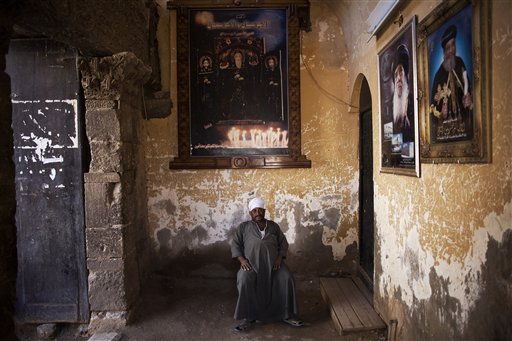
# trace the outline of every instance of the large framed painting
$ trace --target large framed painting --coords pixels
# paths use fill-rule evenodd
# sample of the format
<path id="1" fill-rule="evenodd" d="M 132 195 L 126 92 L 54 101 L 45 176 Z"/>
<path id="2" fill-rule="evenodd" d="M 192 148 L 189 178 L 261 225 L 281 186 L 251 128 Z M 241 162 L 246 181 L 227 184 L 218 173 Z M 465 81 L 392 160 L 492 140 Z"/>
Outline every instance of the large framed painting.
<path id="1" fill-rule="evenodd" d="M 311 162 L 301 153 L 300 102 L 299 37 L 301 26 L 307 13 L 307 1 L 301 2 L 303 7 L 280 2 L 262 7 L 236 7 L 223 5 L 204 7 L 205 1 L 183 1 L 179 3 L 173 1 L 168 3 L 168 8 L 177 10 L 177 67 L 178 89 L 178 157 L 170 162 L 170 168 L 266 168 L 311 167 Z"/>
<path id="2" fill-rule="evenodd" d="M 491 99 L 490 82 L 490 46 L 489 41 L 490 1 L 445 1 L 423 20 L 418 27 L 419 56 L 420 60 L 421 98 L 420 108 L 422 120 L 422 133 L 421 158 L 423 162 L 440 163 L 456 163 L 489 162 L 491 157 L 491 149 L 489 104 Z"/>
<path id="3" fill-rule="evenodd" d="M 381 172 L 420 177 L 419 150 L 419 138 L 417 88 L 416 41 L 416 15 L 408 23 L 403 26 L 390 42 L 378 52 L 380 120 Z"/>

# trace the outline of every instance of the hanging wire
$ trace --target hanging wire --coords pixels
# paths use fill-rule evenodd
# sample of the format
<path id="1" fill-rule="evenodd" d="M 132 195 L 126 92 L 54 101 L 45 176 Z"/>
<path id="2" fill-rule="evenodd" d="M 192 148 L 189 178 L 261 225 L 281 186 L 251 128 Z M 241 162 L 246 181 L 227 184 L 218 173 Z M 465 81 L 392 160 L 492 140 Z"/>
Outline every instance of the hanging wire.
<path id="1" fill-rule="evenodd" d="M 301 51 L 302 61 L 308 73 L 315 84 L 321 93 L 325 95 L 326 97 L 339 104 L 343 104 L 355 109 L 359 109 L 359 107 L 355 106 L 340 98 L 330 92 L 324 88 L 322 86 L 319 82 L 314 76 L 310 66 L 309 65 L 304 56 L 303 49 L 303 31 L 301 31 L 300 34 Z"/>

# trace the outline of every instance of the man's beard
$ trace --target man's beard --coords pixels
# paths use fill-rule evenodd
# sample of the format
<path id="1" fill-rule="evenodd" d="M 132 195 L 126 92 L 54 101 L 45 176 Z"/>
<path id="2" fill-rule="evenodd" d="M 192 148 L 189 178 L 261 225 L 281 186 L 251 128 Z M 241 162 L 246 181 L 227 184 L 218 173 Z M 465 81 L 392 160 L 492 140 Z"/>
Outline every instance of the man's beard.
<path id="1" fill-rule="evenodd" d="M 253 217 L 252 218 L 253 221 L 257 222 L 261 222 L 265 221 L 265 219 L 264 214 L 260 215 L 257 215 Z"/>
<path id="2" fill-rule="evenodd" d="M 449 57 L 445 57 L 443 61 L 443 68 L 448 72 L 454 69 L 455 67 L 455 56 L 451 56 Z"/>
<path id="3" fill-rule="evenodd" d="M 400 118 L 405 117 L 407 116 L 408 94 L 409 96 L 408 82 L 404 80 L 402 87 L 402 93 L 400 97 L 397 89 L 395 85 L 395 88 L 393 102 L 393 118 L 394 122 L 397 122 Z"/>

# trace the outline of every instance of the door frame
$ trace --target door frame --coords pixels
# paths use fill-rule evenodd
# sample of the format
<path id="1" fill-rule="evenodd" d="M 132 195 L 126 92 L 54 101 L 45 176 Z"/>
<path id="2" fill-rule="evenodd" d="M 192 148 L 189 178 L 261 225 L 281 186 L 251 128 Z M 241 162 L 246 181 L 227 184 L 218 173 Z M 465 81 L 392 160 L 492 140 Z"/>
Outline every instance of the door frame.
<path id="1" fill-rule="evenodd" d="M 372 98 L 370 89 L 366 78 L 362 76 L 359 97 L 359 170 L 359 205 L 359 251 L 358 274 L 367 288 L 373 293 L 374 281 L 374 266 L 375 254 L 374 250 L 375 238 L 374 200 L 374 187 L 373 176 L 374 172 L 373 161 L 373 139 Z M 371 224 L 370 232 L 372 236 L 368 239 L 368 234 L 363 233 L 364 224 Z M 365 137 L 363 129 L 369 126 L 371 131 Z M 371 169 L 369 174 L 362 169 L 365 165 Z M 365 158 L 367 154 L 362 151 L 364 147 L 369 148 L 365 151 L 369 154 L 366 160 Z M 371 199 L 366 198 L 368 190 L 370 190 Z M 365 211 L 370 213 L 370 217 L 364 217 Z M 362 120 L 369 120 L 368 125 Z M 369 141 L 369 144 L 362 145 Z"/>

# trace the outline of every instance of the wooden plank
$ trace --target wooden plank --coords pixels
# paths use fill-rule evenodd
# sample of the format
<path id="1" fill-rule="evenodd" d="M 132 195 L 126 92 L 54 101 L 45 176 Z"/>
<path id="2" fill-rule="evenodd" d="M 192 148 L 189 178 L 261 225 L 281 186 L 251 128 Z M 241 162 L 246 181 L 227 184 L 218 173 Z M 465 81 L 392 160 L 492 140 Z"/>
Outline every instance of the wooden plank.
<path id="1" fill-rule="evenodd" d="M 384 322 L 376 312 L 352 280 L 351 278 L 338 278 L 337 283 L 345 294 L 347 301 L 352 307 L 355 313 L 363 324 L 365 329 L 376 329 L 385 328 L 386 326 Z"/>
<path id="2" fill-rule="evenodd" d="M 343 308 L 343 303 L 338 293 L 338 288 L 334 278 L 321 278 L 320 281 L 323 288 L 326 293 L 327 300 L 326 300 L 334 311 L 337 319 L 337 321 L 340 325 L 342 330 L 353 326 L 350 319 Z"/>
<path id="3" fill-rule="evenodd" d="M 332 301 L 334 298 L 330 283 L 332 279 L 325 278 L 321 278 L 320 283 L 321 293 L 325 301 L 328 305 L 330 310 L 330 314 L 331 318 L 335 325 L 335 326 L 341 336 L 343 333 L 343 326 L 340 320 L 345 318 L 342 316 L 338 316 L 337 312 L 333 306 Z M 339 314 L 344 313 L 341 310 Z"/>
<path id="4" fill-rule="evenodd" d="M 355 277 L 351 277 L 353 281 L 363 295 L 369 303 L 372 308 L 373 306 L 373 296 L 363 281 L 359 276 L 353 276 Z M 371 314 L 371 317 L 375 320 L 373 320 L 376 325 L 384 325 L 383 329 L 388 327 L 378 314 L 375 311 L 376 315 Z"/>
<path id="5" fill-rule="evenodd" d="M 323 298 L 329 305 L 331 317 L 340 335 L 350 332 L 386 329 L 386 324 L 375 311 L 369 301 L 355 283 L 352 278 L 320 278 L 320 287 Z"/>
<path id="6" fill-rule="evenodd" d="M 357 276 L 351 278 L 362 293 L 372 307 L 373 307 L 373 296 L 364 283 L 362 279 Z"/>
<path id="7" fill-rule="evenodd" d="M 338 278 L 336 282 L 345 297 L 345 305 L 349 305 L 356 315 L 361 323 L 363 329 L 371 328 L 372 323 L 366 312 L 364 304 L 369 305 L 350 278 Z"/>
<path id="8" fill-rule="evenodd" d="M 350 304 L 348 302 L 346 295 L 340 288 L 335 278 L 323 278 L 321 282 L 329 298 L 329 302 L 334 310 L 341 326 L 343 331 L 352 331 L 363 330 L 364 326 Z"/>

